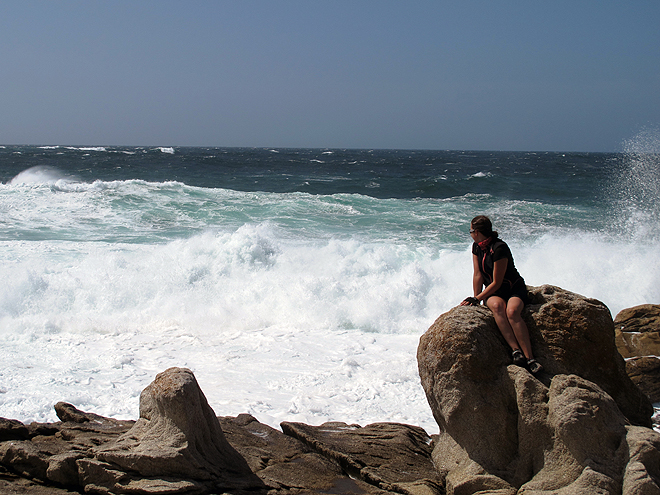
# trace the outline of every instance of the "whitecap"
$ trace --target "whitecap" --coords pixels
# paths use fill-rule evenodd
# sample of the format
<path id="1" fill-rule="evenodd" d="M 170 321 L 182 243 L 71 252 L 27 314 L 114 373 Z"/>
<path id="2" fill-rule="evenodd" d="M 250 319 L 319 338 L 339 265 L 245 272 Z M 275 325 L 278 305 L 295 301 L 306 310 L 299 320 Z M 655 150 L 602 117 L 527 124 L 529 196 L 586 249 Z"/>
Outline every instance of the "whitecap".
<path id="1" fill-rule="evenodd" d="M 54 184 L 60 181 L 71 181 L 74 179 L 55 167 L 49 166 L 35 166 L 21 172 L 12 179 L 9 183 L 10 185 L 31 184 Z"/>
<path id="2" fill-rule="evenodd" d="M 92 151 L 103 152 L 107 151 L 105 147 L 66 147 L 66 149 L 81 151 Z"/>

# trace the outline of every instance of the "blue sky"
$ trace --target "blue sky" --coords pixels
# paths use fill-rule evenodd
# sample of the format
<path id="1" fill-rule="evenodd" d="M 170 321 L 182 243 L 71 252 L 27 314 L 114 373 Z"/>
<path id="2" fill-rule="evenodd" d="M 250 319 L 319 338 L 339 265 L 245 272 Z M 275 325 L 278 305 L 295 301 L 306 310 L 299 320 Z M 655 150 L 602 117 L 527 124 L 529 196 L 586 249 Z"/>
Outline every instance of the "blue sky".
<path id="1" fill-rule="evenodd" d="M 431 1 L 253 1 L 148 1 L 3 1 L 0 22 L 0 144 L 27 144 L 300 147 L 498 150 L 615 151 L 642 129 L 660 125 L 660 1 Z"/>

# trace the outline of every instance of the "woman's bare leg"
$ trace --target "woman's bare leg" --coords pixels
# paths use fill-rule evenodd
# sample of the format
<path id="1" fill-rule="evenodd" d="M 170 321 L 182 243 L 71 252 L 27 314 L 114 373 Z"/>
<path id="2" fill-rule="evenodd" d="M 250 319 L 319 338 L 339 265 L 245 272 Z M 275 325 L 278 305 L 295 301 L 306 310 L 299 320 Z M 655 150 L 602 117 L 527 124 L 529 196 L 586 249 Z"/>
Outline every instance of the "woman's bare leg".
<path id="1" fill-rule="evenodd" d="M 525 303 L 519 297 L 511 297 L 506 305 L 506 316 L 515 337 L 527 359 L 532 359 L 533 357 L 531 342 L 528 329 L 521 315 Z"/>
<path id="2" fill-rule="evenodd" d="M 487 299 L 486 304 L 491 310 L 495 319 L 497 326 L 505 340 L 513 350 L 520 349 L 520 345 L 517 339 L 513 329 L 509 321 L 507 314 L 507 304 L 503 299 L 497 296 L 492 296 Z M 524 348 L 522 353 L 525 353 Z"/>

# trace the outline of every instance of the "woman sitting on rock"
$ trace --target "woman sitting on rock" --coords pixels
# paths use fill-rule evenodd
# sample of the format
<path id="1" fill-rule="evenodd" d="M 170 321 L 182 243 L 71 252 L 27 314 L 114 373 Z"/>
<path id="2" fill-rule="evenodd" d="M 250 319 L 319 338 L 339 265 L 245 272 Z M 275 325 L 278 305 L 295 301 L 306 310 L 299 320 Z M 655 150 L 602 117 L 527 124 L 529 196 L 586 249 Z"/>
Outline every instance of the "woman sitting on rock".
<path id="1" fill-rule="evenodd" d="M 498 238 L 498 233 L 492 230 L 492 223 L 488 217 L 481 215 L 472 219 L 470 233 L 474 242 L 472 247 L 474 271 L 473 278 L 474 297 L 467 297 L 460 305 L 479 305 L 482 300 L 493 313 L 497 325 L 504 338 L 511 348 L 513 363 L 519 366 L 525 366 L 534 374 L 539 373 L 543 368 L 533 357 L 528 328 L 520 315 L 527 300 L 527 290 L 525 282 L 516 269 L 511 252 L 507 244 Z"/>

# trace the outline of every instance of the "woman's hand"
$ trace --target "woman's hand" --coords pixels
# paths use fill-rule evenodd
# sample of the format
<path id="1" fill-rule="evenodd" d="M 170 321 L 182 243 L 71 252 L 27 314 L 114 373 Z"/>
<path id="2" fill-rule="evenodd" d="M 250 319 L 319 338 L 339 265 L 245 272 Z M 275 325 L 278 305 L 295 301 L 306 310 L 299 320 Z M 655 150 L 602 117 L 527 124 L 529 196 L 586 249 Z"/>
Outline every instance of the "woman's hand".
<path id="1" fill-rule="evenodd" d="M 478 306 L 479 304 L 479 300 L 475 297 L 469 297 L 460 303 L 461 306 Z"/>

